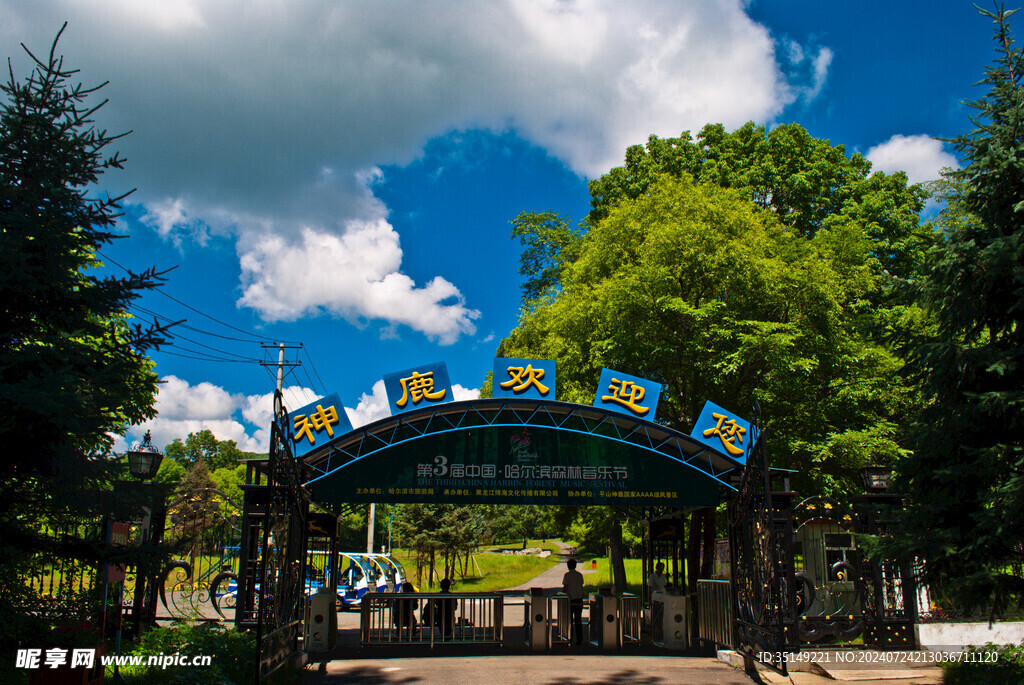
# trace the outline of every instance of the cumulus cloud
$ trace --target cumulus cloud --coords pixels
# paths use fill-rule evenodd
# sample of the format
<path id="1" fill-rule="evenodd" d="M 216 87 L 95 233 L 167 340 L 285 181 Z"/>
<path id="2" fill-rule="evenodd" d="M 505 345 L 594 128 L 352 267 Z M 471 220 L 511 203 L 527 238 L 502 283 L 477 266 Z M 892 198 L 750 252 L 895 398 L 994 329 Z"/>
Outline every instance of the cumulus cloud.
<path id="1" fill-rule="evenodd" d="M 265 418 L 255 411 L 258 397 L 248 398 L 207 382 L 194 385 L 174 376 L 162 377 L 156 398 L 157 417 L 130 429 L 127 441 L 119 440 L 114 450 L 124 449 L 129 444 L 140 439 L 146 431 L 151 431 L 153 444 L 161 448 L 177 439 L 185 439 L 189 433 L 209 430 L 220 440 L 234 440 L 242 451 L 265 452 L 269 445 L 269 428 L 252 428 L 245 425 L 237 416 L 241 408 L 245 422 L 256 423 L 252 420 Z M 267 405 L 266 419 L 262 426 L 269 427 L 273 394 L 262 396 L 262 404 Z"/>
<path id="2" fill-rule="evenodd" d="M 387 221 L 351 222 L 345 232 L 339 236 L 306 228 L 297 243 L 289 243 L 283 236 L 264 235 L 242 254 L 241 263 L 244 293 L 238 304 L 256 309 L 266 321 L 291 321 L 325 311 L 341 317 L 356 325 L 364 325 L 365 320 L 383 319 L 395 324 L 407 325 L 444 345 L 453 344 L 461 334 L 473 335 L 476 330 L 473 320 L 479 317 L 479 311 L 467 308 L 459 289 L 443 278 L 435 277 L 423 287 L 417 287 L 412 279 L 397 270 L 402 256 L 398 235 Z"/>
<path id="3" fill-rule="evenodd" d="M 383 380 L 379 380 L 374 385 L 370 394 L 362 393 L 355 408 L 345 408 L 353 427 L 359 427 L 389 416 L 390 408 Z M 480 395 L 479 388 L 472 389 L 464 387 L 458 384 L 452 384 L 452 396 L 454 401 L 460 401 L 478 399 Z"/>
<path id="4" fill-rule="evenodd" d="M 895 135 L 888 140 L 869 149 L 865 155 L 872 163 L 873 169 L 890 174 L 899 171 L 905 171 L 910 183 L 920 183 L 940 179 L 940 170 L 946 167 L 955 168 L 959 167 L 956 157 L 945 150 L 942 142 L 924 134 L 920 135 Z"/>
<path id="5" fill-rule="evenodd" d="M 248 395 L 231 393 L 223 388 L 204 382 L 193 385 L 172 375 L 162 379 L 156 400 L 158 417 L 130 428 L 126 439 L 116 438 L 114 451 L 124 451 L 133 443 L 141 440 L 146 431 L 151 431 L 152 443 L 162 449 L 176 439 L 184 439 L 190 434 L 209 429 L 218 440 L 234 440 L 241 451 L 265 453 L 269 450 L 274 393 Z M 370 392 L 361 394 L 355 408 L 346 407 L 346 412 L 353 427 L 359 427 L 390 415 L 383 379 L 375 383 Z M 283 393 L 286 408 L 295 409 L 314 401 L 321 396 L 311 388 L 296 386 L 286 387 Z M 452 384 L 453 400 L 460 401 L 479 398 L 480 390 Z"/>
<path id="6" fill-rule="evenodd" d="M 390 415 L 390 409 L 383 380 L 378 380 L 374 385 L 370 393 L 361 394 L 356 407 L 352 408 L 345 407 L 352 426 L 358 428 Z"/>
<path id="7" fill-rule="evenodd" d="M 284 3 L 113 0 L 25 2 L 0 0 L 0 42 L 18 60 L 18 42 L 45 47 L 65 18 L 70 23 L 60 47 L 86 80 L 110 80 L 99 122 L 112 131 L 135 131 L 118 144 L 129 160 L 127 187 L 138 187 L 147 222 L 169 240 L 204 242 L 211 233 L 236 238 L 245 294 L 238 301 L 271 321 L 325 313 L 354 322 L 382 318 L 392 325 L 407 325 L 444 344 L 474 331 L 474 311 L 463 304 L 458 286 L 438 276 L 416 285 L 402 272 L 398 238 L 386 223 L 387 210 L 371 191 L 376 166 L 412 162 L 430 139 L 461 130 L 513 131 L 559 158 L 578 174 L 593 177 L 622 162 L 624 149 L 654 133 L 667 137 L 717 121 L 734 128 L 748 120 L 770 121 L 796 100 L 817 97 L 827 77 L 832 52 L 777 44 L 768 31 L 747 16 L 743 0 L 687 4 L 662 0 L 521 0 L 440 5 L 404 0 L 382 3 L 340 3 L 333 0 L 294 0 Z M 322 257 L 306 270 L 284 272 L 319 248 L 342 261 L 339 269 Z M 781 69 L 776 51 L 807 64 L 801 69 Z M 339 272 L 365 262 L 353 275 Z"/>

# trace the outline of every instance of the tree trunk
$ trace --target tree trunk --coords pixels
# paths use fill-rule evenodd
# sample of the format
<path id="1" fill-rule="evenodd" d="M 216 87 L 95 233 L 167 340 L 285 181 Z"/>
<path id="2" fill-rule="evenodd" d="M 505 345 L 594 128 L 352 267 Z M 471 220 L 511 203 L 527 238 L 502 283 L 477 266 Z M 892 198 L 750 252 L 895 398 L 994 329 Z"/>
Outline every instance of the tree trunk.
<path id="1" fill-rule="evenodd" d="M 611 526 L 609 538 L 609 563 L 612 570 L 612 574 L 614 590 L 616 594 L 620 594 L 626 591 L 626 575 L 625 573 L 622 544 L 622 525 L 616 513 Z"/>

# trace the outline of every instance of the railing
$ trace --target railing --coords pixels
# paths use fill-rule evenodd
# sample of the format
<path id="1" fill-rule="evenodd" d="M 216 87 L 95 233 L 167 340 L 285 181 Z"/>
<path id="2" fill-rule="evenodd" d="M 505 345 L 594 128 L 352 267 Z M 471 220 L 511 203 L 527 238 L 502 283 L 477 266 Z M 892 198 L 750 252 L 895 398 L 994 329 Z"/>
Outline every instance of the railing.
<path id="1" fill-rule="evenodd" d="M 722 646 L 733 647 L 733 618 L 731 588 L 731 581 L 725 580 L 707 580 L 701 579 L 697 582 L 698 594 L 698 618 L 699 638 L 703 641 Z"/>
<path id="2" fill-rule="evenodd" d="M 499 594 L 461 593 L 368 593 L 361 599 L 361 645 L 417 644 L 433 646 L 437 644 L 503 644 L 503 596 Z"/>
<path id="3" fill-rule="evenodd" d="M 642 618 L 642 610 L 639 596 L 627 593 L 620 598 L 620 612 L 619 616 L 622 644 L 637 643 L 641 642 Z"/>

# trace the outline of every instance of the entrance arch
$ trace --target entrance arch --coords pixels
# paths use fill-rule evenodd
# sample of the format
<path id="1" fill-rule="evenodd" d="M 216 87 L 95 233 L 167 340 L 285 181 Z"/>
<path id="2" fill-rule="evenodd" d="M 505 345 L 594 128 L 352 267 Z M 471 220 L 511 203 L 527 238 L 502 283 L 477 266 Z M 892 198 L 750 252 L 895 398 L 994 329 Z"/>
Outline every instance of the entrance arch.
<path id="1" fill-rule="evenodd" d="M 302 607 L 302 572 L 310 503 L 340 504 L 421 502 L 608 505 L 622 507 L 686 509 L 717 505 L 722 495 L 736 492 L 745 464 L 691 437 L 662 425 L 604 408 L 539 399 L 497 398 L 437 404 L 391 416 L 337 436 L 296 458 L 294 429 L 277 393 L 270 453 L 260 476 L 247 480 L 243 549 L 246 576 L 240 580 L 238 623 L 254 625 L 260 647 L 260 671 L 263 676 L 276 670 L 296 647 Z"/>
<path id="2" fill-rule="evenodd" d="M 722 492 L 734 492 L 744 465 L 684 434 L 663 425 L 595 407 L 546 400 L 480 399 L 433 406 L 388 417 L 339 436 L 304 457 L 305 483 L 314 501 L 342 503 L 371 502 L 425 502 L 592 505 L 701 507 L 717 505 Z"/>

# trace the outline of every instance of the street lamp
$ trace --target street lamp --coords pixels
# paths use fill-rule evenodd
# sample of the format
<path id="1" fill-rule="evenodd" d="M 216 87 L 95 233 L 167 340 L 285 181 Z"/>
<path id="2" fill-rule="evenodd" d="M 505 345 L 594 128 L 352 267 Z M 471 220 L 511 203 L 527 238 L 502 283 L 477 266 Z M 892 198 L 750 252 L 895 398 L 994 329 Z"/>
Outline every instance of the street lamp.
<path id="1" fill-rule="evenodd" d="M 127 453 L 131 477 L 144 481 L 154 479 L 159 469 L 163 455 L 151 442 L 151 432 L 147 431 L 142 442 L 133 444 Z"/>
<path id="2" fill-rule="evenodd" d="M 860 469 L 859 472 L 865 489 L 873 493 L 879 493 L 886 492 L 889 488 L 891 477 L 891 468 L 880 466 L 867 466 Z"/>

